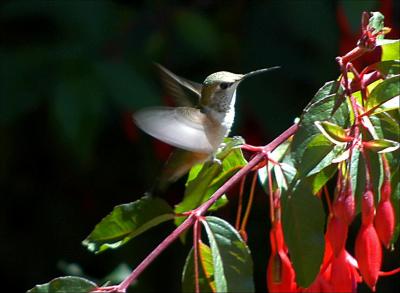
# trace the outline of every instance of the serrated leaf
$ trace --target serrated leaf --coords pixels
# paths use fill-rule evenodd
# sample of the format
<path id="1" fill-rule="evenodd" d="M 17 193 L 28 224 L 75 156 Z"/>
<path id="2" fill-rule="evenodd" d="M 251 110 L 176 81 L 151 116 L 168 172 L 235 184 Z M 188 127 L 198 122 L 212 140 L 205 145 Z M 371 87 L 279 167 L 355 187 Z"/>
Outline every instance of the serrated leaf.
<path id="1" fill-rule="evenodd" d="M 400 58 L 400 40 L 392 40 L 395 42 L 389 42 L 381 46 L 382 50 L 382 54 L 381 61 L 392 60 L 399 60 Z"/>
<path id="2" fill-rule="evenodd" d="M 386 139 L 375 139 L 369 141 L 363 142 L 363 145 L 370 150 L 375 152 L 382 153 L 392 152 L 398 149 L 400 144 L 398 142 Z"/>
<path id="3" fill-rule="evenodd" d="M 366 109 L 369 110 L 374 109 L 378 107 L 387 101 L 388 101 L 395 97 L 400 96 L 400 75 L 396 75 L 385 80 L 376 86 L 372 91 L 368 97 L 367 102 Z"/>
<path id="4" fill-rule="evenodd" d="M 322 262 L 324 251 L 324 234 L 325 216 L 322 204 L 319 198 L 313 195 L 313 188 L 311 178 L 307 178 L 299 182 L 293 190 L 286 191 L 282 195 L 282 221 L 284 232 L 284 236 L 296 274 L 296 280 L 298 285 L 305 288 L 309 286 L 314 280 L 318 273 Z"/>
<path id="5" fill-rule="evenodd" d="M 87 238 L 81 243 L 85 246 L 92 252 L 99 253 L 104 251 L 110 248 L 115 249 L 119 247 L 143 232 L 161 223 L 174 218 L 174 212 L 167 202 L 162 199 L 149 196 L 145 196 L 136 201 L 116 206 L 111 213 L 101 220 Z"/>
<path id="6" fill-rule="evenodd" d="M 226 146 L 218 152 L 216 156 L 222 163 L 214 162 L 208 162 L 196 165 L 190 170 L 183 200 L 175 206 L 175 213 L 182 213 L 194 209 L 207 200 L 217 189 L 240 169 L 248 163 L 244 158 L 241 149 L 236 147 L 243 144 L 243 139 L 238 137 L 234 138 L 226 138 L 225 141 Z M 210 209 L 214 210 L 227 203 L 227 199 L 223 195 Z M 176 225 L 179 225 L 184 219 L 184 217 L 175 218 Z"/>
<path id="7" fill-rule="evenodd" d="M 80 277 L 70 276 L 64 277 L 56 278 L 45 284 L 37 285 L 33 288 L 27 291 L 27 293 L 84 293 L 88 293 L 98 286 L 89 280 Z"/>
<path id="8" fill-rule="evenodd" d="M 199 244 L 199 269 L 198 267 L 199 275 L 199 284 L 200 292 L 215 292 L 214 269 L 210 247 L 200 241 Z M 182 291 L 186 293 L 187 292 L 195 292 L 194 252 L 194 250 L 192 249 L 186 259 L 186 260 L 182 275 Z"/>
<path id="9" fill-rule="evenodd" d="M 346 143 L 352 139 L 347 136 L 347 135 L 345 130 L 341 127 L 335 124 L 328 121 L 315 121 L 314 123 L 324 136 L 333 143 L 338 145 L 342 145 Z"/>
<path id="10" fill-rule="evenodd" d="M 204 225 L 210 244 L 211 252 L 213 261 L 216 292 L 254 292 L 253 275 L 253 264 L 249 249 L 237 231 L 228 223 L 220 218 L 209 216 L 201 223 Z"/>

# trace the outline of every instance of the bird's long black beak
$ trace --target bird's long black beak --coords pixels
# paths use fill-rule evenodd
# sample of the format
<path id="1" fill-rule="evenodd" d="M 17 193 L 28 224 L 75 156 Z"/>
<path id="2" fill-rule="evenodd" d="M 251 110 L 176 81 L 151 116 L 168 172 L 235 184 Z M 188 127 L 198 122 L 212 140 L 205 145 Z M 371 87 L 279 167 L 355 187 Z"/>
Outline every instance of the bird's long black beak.
<path id="1" fill-rule="evenodd" d="M 249 72 L 250 73 L 244 74 L 244 75 L 241 80 L 247 79 L 249 77 L 270 71 L 275 70 L 280 68 L 280 66 L 273 66 L 275 67 L 265 68 L 261 69 Z"/>

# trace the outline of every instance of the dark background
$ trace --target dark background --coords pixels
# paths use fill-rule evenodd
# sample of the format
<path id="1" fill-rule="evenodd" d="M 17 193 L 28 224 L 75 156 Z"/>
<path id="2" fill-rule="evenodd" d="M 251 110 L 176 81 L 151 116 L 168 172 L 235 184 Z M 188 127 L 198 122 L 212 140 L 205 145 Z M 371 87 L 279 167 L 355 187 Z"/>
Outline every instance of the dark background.
<path id="1" fill-rule="evenodd" d="M 171 149 L 137 130 L 131 120 L 131 113 L 145 106 L 166 104 L 169 98 L 163 96 L 151 64 L 157 61 L 179 75 L 200 82 L 210 73 L 221 70 L 242 73 L 264 67 L 281 65 L 282 69 L 250 79 L 240 86 L 234 135 L 241 135 L 251 144 L 265 144 L 287 128 L 323 83 L 338 77 L 338 68 L 334 58 L 354 47 L 359 30 L 360 17 L 363 10 L 379 10 L 385 14 L 385 25 L 394 28 L 388 38 L 398 38 L 400 14 L 399 1 L 314 1 L 153 1 L 10 1 L 0 4 L 0 264 L 3 292 L 23 292 L 37 284 L 44 283 L 57 276 L 77 273 L 100 282 L 122 263 L 133 269 L 172 229 L 172 224 L 164 224 L 140 236 L 120 249 L 96 256 L 86 251 L 81 242 L 90 232 L 96 223 L 116 205 L 132 201 L 141 196 L 151 185 Z M 190 246 L 177 242 L 159 257 L 139 278 L 135 292 L 179 291 L 181 270 Z M 265 271 L 269 253 L 267 207 L 265 195 L 259 189 L 249 225 L 249 245 L 254 256 L 257 291 L 265 291 Z M 377 291 L 393 292 L 400 287 L 398 275 L 379 279 Z M 182 181 L 174 185 L 166 197 L 173 205 L 182 195 Z M 384 270 L 399 265 L 399 250 L 385 255 Z M 232 222 L 235 209 L 233 192 L 232 203 L 218 213 Z M 376 54 L 360 61 L 368 63 L 377 58 Z M 115 282 L 123 273 L 117 273 L 112 278 Z M 360 291 L 369 292 L 365 285 L 360 285 Z"/>

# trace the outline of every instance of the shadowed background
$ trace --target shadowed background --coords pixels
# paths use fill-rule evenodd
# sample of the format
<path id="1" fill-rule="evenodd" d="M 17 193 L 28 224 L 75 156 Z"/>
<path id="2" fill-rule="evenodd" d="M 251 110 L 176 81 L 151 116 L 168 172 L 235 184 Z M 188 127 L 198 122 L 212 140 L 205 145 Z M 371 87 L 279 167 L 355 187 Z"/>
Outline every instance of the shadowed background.
<path id="1" fill-rule="evenodd" d="M 112 273 L 108 278 L 117 282 L 129 268 L 135 267 L 174 227 L 171 223 L 162 225 L 138 237 L 120 249 L 95 256 L 90 253 L 80 244 L 93 228 L 115 205 L 132 201 L 140 197 L 149 189 L 171 149 L 141 132 L 132 124 L 131 113 L 145 106 L 167 104 L 171 99 L 163 95 L 151 62 L 159 62 L 178 75 L 200 82 L 210 73 L 222 70 L 243 73 L 260 68 L 281 65 L 280 70 L 246 80 L 238 89 L 237 116 L 232 135 L 242 135 L 250 144 L 265 144 L 286 129 L 323 83 L 338 77 L 338 68 L 334 58 L 354 47 L 359 30 L 361 11 L 380 10 L 385 16 L 385 25 L 394 28 L 388 38 L 397 38 L 399 34 L 399 5 L 388 1 L 158 1 L 11 1 L 0 4 L 0 262 L 3 288 L 22 293 L 35 285 L 61 275 L 78 274 L 99 282 Z M 177 242 L 159 257 L 140 277 L 132 292 L 179 291 L 182 267 L 190 245 Z M 265 273 L 269 254 L 267 206 L 266 195 L 259 189 L 249 225 L 249 245 L 254 256 L 256 288 L 260 292 L 266 290 Z M 378 283 L 378 290 L 392 290 L 400 286 L 398 275 L 381 279 Z M 171 187 L 166 197 L 172 205 L 182 196 L 183 180 Z M 235 210 L 235 193 L 232 191 L 232 203 L 218 213 L 232 222 Z M 384 270 L 398 265 L 399 250 L 385 256 Z M 369 56 L 360 62 L 372 63 L 378 56 Z M 360 285 L 360 291 L 369 292 L 365 285 Z"/>

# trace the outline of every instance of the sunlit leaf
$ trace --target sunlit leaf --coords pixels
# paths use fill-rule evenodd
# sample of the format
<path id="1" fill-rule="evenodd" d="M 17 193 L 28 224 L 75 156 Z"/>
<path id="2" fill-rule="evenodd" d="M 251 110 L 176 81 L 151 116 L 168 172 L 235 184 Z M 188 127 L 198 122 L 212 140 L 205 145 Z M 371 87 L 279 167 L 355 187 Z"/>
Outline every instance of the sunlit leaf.
<path id="1" fill-rule="evenodd" d="M 400 73 L 400 60 L 386 60 L 388 61 L 383 61 L 375 63 L 366 67 L 363 71 L 364 72 L 369 72 L 373 70 L 378 70 L 385 78 L 389 78 L 395 75 L 399 75 Z"/>
<path id="2" fill-rule="evenodd" d="M 392 40 L 395 42 L 389 42 L 385 44 L 382 45 L 382 55 L 381 59 L 382 61 L 389 60 L 399 60 L 400 58 L 400 40 Z"/>
<path id="3" fill-rule="evenodd" d="M 134 202 L 116 206 L 111 213 L 101 220 L 87 238 L 81 243 L 94 253 L 99 253 L 110 248 L 114 249 L 119 247 L 138 235 L 155 226 L 161 223 L 174 218 L 174 214 L 172 208 L 162 199 L 149 196 L 145 196 Z"/>
<path id="4" fill-rule="evenodd" d="M 314 123 L 324 136 L 333 143 L 336 144 L 340 145 L 345 144 L 352 140 L 347 135 L 345 130 L 341 127 L 335 124 L 328 121 L 315 121 Z"/>
<path id="5" fill-rule="evenodd" d="M 385 80 L 375 87 L 368 97 L 367 101 L 367 105 L 366 107 L 368 110 L 379 107 L 380 105 L 393 98 L 399 96 L 400 98 L 400 75 L 397 75 L 392 77 Z"/>
<path id="6" fill-rule="evenodd" d="M 210 244 L 211 252 L 213 261 L 216 292 L 254 292 L 253 275 L 253 264 L 249 249 L 237 231 L 227 222 L 219 218 L 209 216 L 201 223 L 204 225 Z"/>
<path id="7" fill-rule="evenodd" d="M 268 168 L 273 172 L 276 182 L 278 188 L 287 189 L 289 184 L 292 180 L 296 174 L 296 170 L 293 165 L 286 162 L 281 162 L 280 161 L 287 152 L 290 145 L 289 139 L 282 144 L 277 147 L 274 151 L 269 154 L 269 158 L 276 162 L 279 162 L 279 166 L 272 163 L 268 164 Z M 264 190 L 268 193 L 268 177 L 267 166 L 258 169 L 258 176 L 261 184 Z"/>
<path id="8" fill-rule="evenodd" d="M 71 276 L 56 278 L 45 284 L 37 285 L 33 288 L 27 291 L 27 293 L 84 293 L 88 293 L 98 286 L 90 281 L 83 278 Z"/>
<path id="9" fill-rule="evenodd" d="M 400 147 L 398 142 L 386 139 L 374 139 L 376 140 L 371 140 L 363 142 L 364 147 L 365 147 L 375 152 L 382 153 L 391 152 L 396 150 Z"/>
<path id="10" fill-rule="evenodd" d="M 210 247 L 200 241 L 199 244 L 199 269 L 198 267 L 199 275 L 199 284 L 200 292 L 215 292 L 214 269 Z M 195 282 L 194 259 L 194 250 L 192 249 L 186 259 L 186 260 L 182 275 L 182 291 L 186 293 L 187 292 L 195 292 Z"/>
<path id="11" fill-rule="evenodd" d="M 319 191 L 320 191 L 322 187 L 326 185 L 328 181 L 332 178 L 337 171 L 337 165 L 335 164 L 331 164 L 325 168 L 321 170 L 312 177 L 312 193 L 315 194 Z"/>
<path id="12" fill-rule="evenodd" d="M 332 115 L 332 109 L 340 96 L 338 93 L 339 84 L 336 80 L 325 84 L 316 94 L 312 100 L 303 112 L 299 125 L 299 129 L 294 136 L 291 146 L 292 156 L 295 162 L 295 166 L 298 171 L 299 176 L 309 176 L 324 168 L 331 163 L 332 158 L 325 159 L 330 152 L 336 153 L 340 149 L 335 149 L 333 144 L 322 135 L 315 124 L 315 121 L 327 121 L 335 124 L 342 128 L 347 128 L 349 120 L 349 112 L 346 103 L 342 103 L 338 108 L 336 112 Z"/>
<path id="13" fill-rule="evenodd" d="M 314 196 L 311 177 L 301 181 L 294 189 L 286 191 L 282 194 L 282 221 L 284 232 L 285 241 L 289 249 L 289 253 L 296 273 L 296 280 L 298 285 L 302 287 L 308 287 L 314 280 L 320 269 L 324 252 L 324 237 L 325 215 L 322 204 L 320 199 Z"/>

